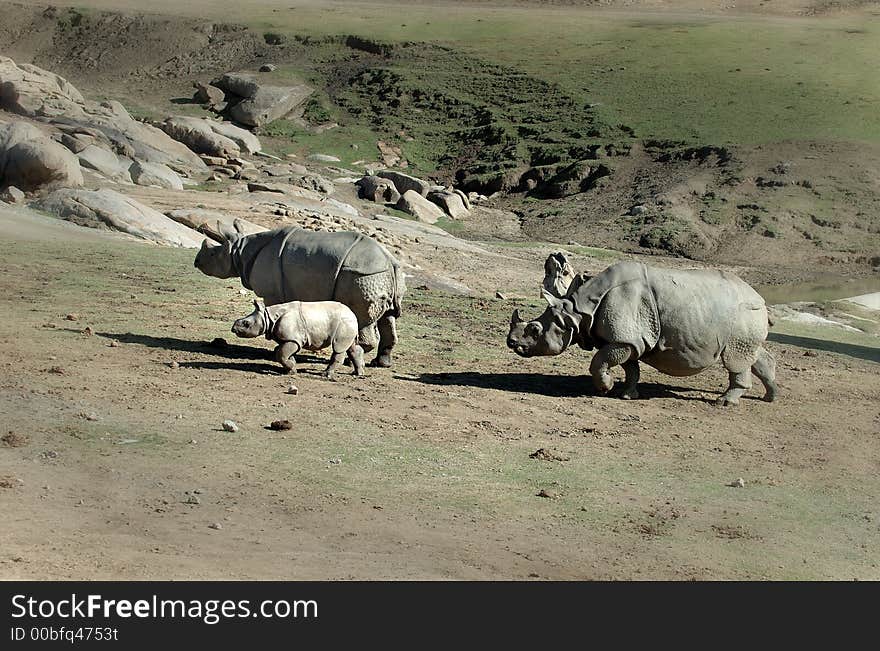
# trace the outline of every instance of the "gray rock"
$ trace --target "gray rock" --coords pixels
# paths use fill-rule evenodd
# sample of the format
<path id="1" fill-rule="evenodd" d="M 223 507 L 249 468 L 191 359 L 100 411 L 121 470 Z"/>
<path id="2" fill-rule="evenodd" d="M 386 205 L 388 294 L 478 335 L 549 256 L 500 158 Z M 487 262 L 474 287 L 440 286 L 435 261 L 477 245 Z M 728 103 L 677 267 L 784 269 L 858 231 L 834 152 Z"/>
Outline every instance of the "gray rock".
<path id="1" fill-rule="evenodd" d="M 644 214 L 648 210 L 643 204 L 638 204 L 631 207 L 629 211 L 629 215 L 636 216 Z"/>
<path id="2" fill-rule="evenodd" d="M 194 82 L 194 86 L 196 90 L 194 96 L 195 101 L 213 108 L 220 108 L 225 107 L 225 94 L 222 89 L 212 85 L 201 82 Z"/>
<path id="3" fill-rule="evenodd" d="M 122 162 L 113 152 L 94 145 L 89 145 L 77 154 L 81 166 L 98 172 L 107 178 L 112 180 L 126 182 L 131 182 L 131 177 L 128 170 L 129 165 Z"/>
<path id="4" fill-rule="evenodd" d="M 446 214 L 455 219 L 460 219 L 468 216 L 468 210 L 466 209 L 461 197 L 457 193 L 445 190 L 439 191 L 432 191 L 428 193 L 427 198 L 428 200 L 442 208 Z"/>
<path id="5" fill-rule="evenodd" d="M 259 83 L 254 75 L 246 73 L 227 73 L 212 83 L 228 93 L 243 98 L 235 103 L 230 102 L 228 113 L 233 120 L 246 125 L 256 127 L 264 125 L 286 115 L 299 106 L 313 93 L 313 88 L 305 84 L 299 84 L 291 86 L 270 86 Z"/>
<path id="6" fill-rule="evenodd" d="M 358 188 L 358 197 L 379 203 L 386 203 L 395 204 L 399 201 L 401 196 L 394 184 L 391 180 L 372 175 L 366 175 L 354 183 Z"/>
<path id="7" fill-rule="evenodd" d="M 71 108 L 84 103 L 84 98 L 74 86 L 58 75 L 29 64 L 17 64 L 10 58 L 0 55 L 0 108 L 11 112 L 30 117 L 62 115 L 68 112 Z"/>
<path id="8" fill-rule="evenodd" d="M 308 156 L 309 160 L 312 160 L 318 162 L 326 162 L 330 163 L 337 162 L 342 162 L 339 158 L 331 155 L 321 154 L 316 153 Z"/>
<path id="9" fill-rule="evenodd" d="M 276 70 L 277 70 L 277 66 L 274 64 L 264 64 L 259 68 L 259 72 L 272 72 Z"/>
<path id="10" fill-rule="evenodd" d="M 204 119 L 178 116 L 168 118 L 160 124 L 161 129 L 167 134 L 176 140 L 182 143 L 197 154 L 205 154 L 218 157 L 238 156 L 240 152 L 240 145 L 232 139 L 214 130 L 212 122 Z"/>
<path id="11" fill-rule="evenodd" d="M 37 207 L 68 221 L 84 226 L 119 231 L 160 244 L 189 248 L 198 248 L 204 239 L 201 234 L 176 222 L 155 210 L 110 189 L 103 189 L 95 191 L 79 189 L 63 189 L 57 190 L 38 202 Z"/>
<path id="12" fill-rule="evenodd" d="M 231 420 L 224 420 L 221 425 L 224 430 L 230 432 L 237 432 L 239 428 L 235 422 Z M 218 525 L 212 528 L 222 528 Z"/>
<path id="13" fill-rule="evenodd" d="M 391 180 L 399 193 L 404 194 L 410 190 L 414 191 L 423 197 L 427 196 L 432 184 L 403 173 L 391 170 L 383 170 L 376 173 L 376 176 Z"/>
<path id="14" fill-rule="evenodd" d="M 77 157 L 66 148 L 45 135 L 39 128 L 24 122 L 13 122 L 5 125 L 0 125 L 0 186 L 12 185 L 25 190 L 35 189 L 45 185 L 78 186 L 83 184 L 83 177 Z"/>
<path id="15" fill-rule="evenodd" d="M 0 200 L 10 203 L 23 203 L 26 198 L 25 192 L 14 186 L 9 186 L 0 193 Z"/>
<path id="16" fill-rule="evenodd" d="M 440 218 L 444 217 L 443 211 L 436 205 L 414 190 L 407 190 L 401 197 L 395 207 L 415 217 L 420 221 L 432 224 L 437 222 Z"/>
<path id="17" fill-rule="evenodd" d="M 170 189 L 179 190 L 183 190 L 183 183 L 179 176 L 173 171 L 165 165 L 158 163 L 151 163 L 139 161 L 135 161 L 129 168 L 129 173 L 133 182 L 139 185 L 146 186 L 156 186 Z"/>
<path id="18" fill-rule="evenodd" d="M 232 140 L 237 144 L 242 152 L 248 154 L 255 154 L 262 151 L 261 143 L 257 136 L 247 130 L 236 126 L 228 122 L 221 122 L 209 120 L 209 127 L 216 133 Z"/>
<path id="19" fill-rule="evenodd" d="M 291 177 L 291 183 L 297 186 L 325 194 L 332 194 L 335 189 L 334 184 L 327 179 L 318 175 L 310 174 L 299 176 Z"/>
<path id="20" fill-rule="evenodd" d="M 165 214 L 176 222 L 195 230 L 219 242 L 225 241 L 227 234 L 235 233 L 234 223 L 236 218 L 224 212 L 220 212 L 207 209 L 189 208 L 171 210 Z M 239 226 L 244 234 L 251 234 L 266 230 L 266 228 L 242 219 L 237 219 Z"/>

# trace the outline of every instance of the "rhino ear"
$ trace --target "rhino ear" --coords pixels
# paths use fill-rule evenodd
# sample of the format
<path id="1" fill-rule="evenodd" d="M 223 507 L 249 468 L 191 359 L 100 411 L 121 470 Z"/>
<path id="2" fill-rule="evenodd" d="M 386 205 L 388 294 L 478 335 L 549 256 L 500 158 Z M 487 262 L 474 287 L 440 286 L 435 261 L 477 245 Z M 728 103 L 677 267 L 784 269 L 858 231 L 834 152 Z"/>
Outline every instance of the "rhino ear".
<path id="1" fill-rule="evenodd" d="M 253 304 L 256 309 L 259 310 L 261 307 L 260 301 L 257 299 L 253 299 Z"/>
<path id="2" fill-rule="evenodd" d="M 557 308 L 562 307 L 562 301 L 558 298 L 546 290 L 547 289 L 542 288 L 541 292 L 543 297 L 551 307 Z"/>
<path id="3" fill-rule="evenodd" d="M 519 313 L 518 309 L 514 309 L 511 320 L 511 325 L 514 325 L 521 322 L 522 320 Z"/>

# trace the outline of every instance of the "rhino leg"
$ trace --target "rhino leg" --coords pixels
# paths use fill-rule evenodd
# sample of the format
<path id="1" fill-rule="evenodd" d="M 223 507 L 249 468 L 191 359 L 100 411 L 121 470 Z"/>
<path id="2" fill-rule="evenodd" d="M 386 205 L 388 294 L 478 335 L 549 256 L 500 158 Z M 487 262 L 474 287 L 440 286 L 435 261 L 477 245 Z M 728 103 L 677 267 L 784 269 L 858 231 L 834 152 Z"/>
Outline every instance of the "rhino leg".
<path id="1" fill-rule="evenodd" d="M 598 350 L 591 361 L 590 370 L 594 385 L 599 392 L 606 393 L 613 388 L 613 378 L 610 372 L 611 368 L 625 363 L 636 357 L 636 350 L 630 344 L 618 344 L 612 343 L 604 346 Z M 631 369 L 626 373 L 629 380 L 632 376 Z M 625 387 L 625 392 L 629 390 L 629 382 Z"/>
<path id="2" fill-rule="evenodd" d="M 716 405 L 721 406 L 734 406 L 739 404 L 739 400 L 746 391 L 751 388 L 751 371 L 747 370 L 742 372 L 729 372 L 729 386 L 727 391 L 716 400 Z"/>
<path id="3" fill-rule="evenodd" d="M 294 356 L 300 350 L 300 346 L 295 342 L 284 342 L 275 348 L 275 358 L 285 369 L 285 373 L 297 373 L 296 362 Z"/>
<path id="4" fill-rule="evenodd" d="M 758 350 L 757 359 L 751 370 L 761 381 L 765 389 L 764 401 L 774 402 L 777 392 L 777 386 L 775 382 L 775 372 L 776 364 L 775 359 L 770 352 L 762 347 Z"/>
<path id="5" fill-rule="evenodd" d="M 324 376 L 329 379 L 334 379 L 334 374 L 340 363 L 343 359 L 345 355 L 344 351 L 337 352 L 333 351 L 331 355 L 330 361 L 327 367 L 324 372 Z"/>
<path id="6" fill-rule="evenodd" d="M 376 358 L 369 365 L 376 367 L 390 367 L 392 360 L 391 351 L 397 342 L 396 322 L 395 317 L 387 315 L 379 319 L 377 323 L 379 334 L 379 344 Z"/>
<path id="7" fill-rule="evenodd" d="M 347 363 L 354 367 L 353 374 L 357 376 L 364 376 L 364 353 L 362 348 L 355 342 L 347 351 Z"/>
<path id="8" fill-rule="evenodd" d="M 622 364 L 625 373 L 625 382 L 620 397 L 627 400 L 636 400 L 639 396 L 637 387 L 640 377 L 640 369 L 638 360 L 632 358 Z"/>

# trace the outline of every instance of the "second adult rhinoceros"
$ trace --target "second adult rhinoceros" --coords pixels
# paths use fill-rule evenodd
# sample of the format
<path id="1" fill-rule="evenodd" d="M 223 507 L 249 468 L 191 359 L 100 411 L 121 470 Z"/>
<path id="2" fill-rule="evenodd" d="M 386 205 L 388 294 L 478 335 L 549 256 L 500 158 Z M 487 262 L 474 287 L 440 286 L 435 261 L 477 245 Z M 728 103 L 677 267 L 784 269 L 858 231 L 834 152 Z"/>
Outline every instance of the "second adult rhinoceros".
<path id="1" fill-rule="evenodd" d="M 594 277 L 575 277 L 565 297 L 559 298 L 544 290 L 543 295 L 549 306 L 539 318 L 526 322 L 521 320 L 517 310 L 513 313 L 507 345 L 520 356 L 559 355 L 574 342 L 587 350 L 598 349 L 591 362 L 590 369 L 594 384 L 599 391 L 608 392 L 614 384 L 609 369 L 621 364 L 626 374 L 622 398 L 638 398 L 639 361 L 643 361 L 664 373 L 675 376 L 695 375 L 721 360 L 729 375 L 729 389 L 716 401 L 723 405 L 736 405 L 743 393 L 750 388 L 752 371 L 761 380 L 766 390 L 764 400 L 772 401 L 776 394 L 774 357 L 762 347 L 768 333 L 768 317 L 764 300 L 755 290 L 733 274 L 715 270 L 671 270 L 648 267 L 637 262 L 625 261 L 613 265 Z"/>
<path id="2" fill-rule="evenodd" d="M 235 231 L 221 228 L 225 241 L 222 245 L 211 246 L 206 239 L 194 261 L 194 266 L 207 275 L 222 278 L 239 277 L 243 285 L 264 299 L 266 306 L 293 301 L 337 301 L 348 306 L 357 317 L 359 329 L 358 343 L 366 353 L 378 345 L 377 357 L 371 365 L 388 367 L 391 363 L 391 351 L 397 341 L 395 319 L 400 316 L 402 298 L 405 291 L 404 277 L 397 261 L 387 250 L 370 237 L 354 232 L 316 232 L 294 227 L 288 227 L 245 235 L 240 224 L 236 220 Z"/>

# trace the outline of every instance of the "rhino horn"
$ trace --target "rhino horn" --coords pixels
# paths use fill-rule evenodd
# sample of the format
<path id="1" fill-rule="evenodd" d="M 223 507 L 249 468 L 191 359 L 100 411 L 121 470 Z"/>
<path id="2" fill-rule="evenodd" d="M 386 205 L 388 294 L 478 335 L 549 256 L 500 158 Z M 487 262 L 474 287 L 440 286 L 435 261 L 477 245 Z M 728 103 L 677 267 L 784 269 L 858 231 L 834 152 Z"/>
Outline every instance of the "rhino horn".
<path id="1" fill-rule="evenodd" d="M 514 309 L 511 320 L 511 324 L 513 324 L 520 323 L 522 320 L 519 313 L 518 309 Z"/>
<path id="2" fill-rule="evenodd" d="M 244 223 L 240 218 L 235 218 L 233 222 L 233 226 L 235 231 L 238 235 L 244 235 Z"/>
<path id="3" fill-rule="evenodd" d="M 201 250 L 206 250 L 210 247 L 209 242 L 207 238 L 204 238 L 201 244 Z"/>

